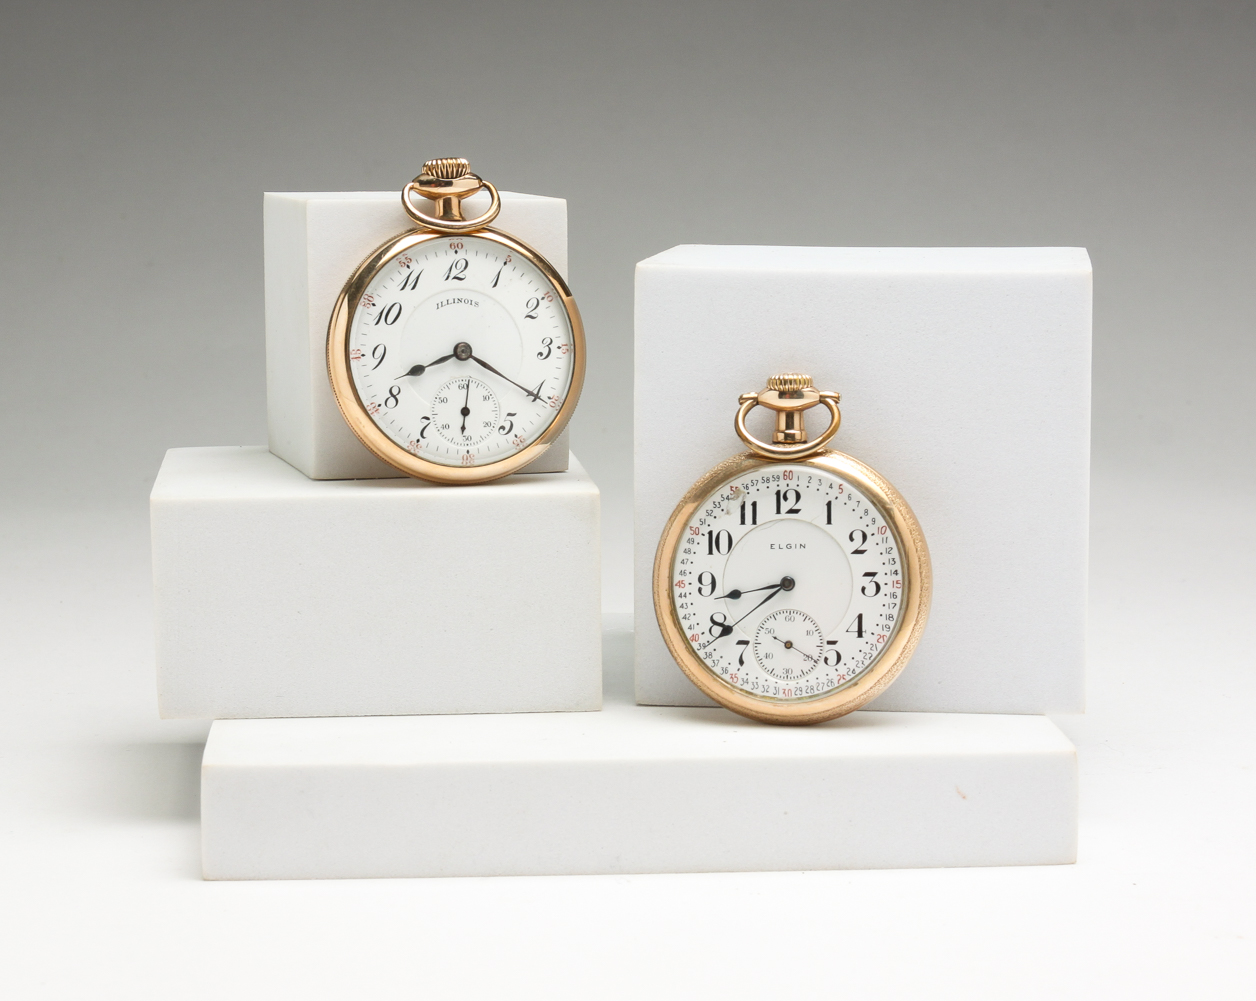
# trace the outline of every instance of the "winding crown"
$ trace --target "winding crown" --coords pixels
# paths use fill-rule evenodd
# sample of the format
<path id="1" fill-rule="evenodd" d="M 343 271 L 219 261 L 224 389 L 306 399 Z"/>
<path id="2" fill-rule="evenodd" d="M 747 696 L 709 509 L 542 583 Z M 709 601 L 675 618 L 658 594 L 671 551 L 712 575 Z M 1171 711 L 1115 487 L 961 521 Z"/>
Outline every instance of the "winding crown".
<path id="1" fill-rule="evenodd" d="M 800 373 L 781 373 L 769 377 L 767 381 L 767 388 L 782 393 L 795 393 L 812 387 L 812 380 L 809 375 Z"/>
<path id="2" fill-rule="evenodd" d="M 453 180 L 464 176 L 470 172 L 469 160 L 455 156 L 454 158 L 439 158 L 426 161 L 423 166 L 422 174 L 446 180 Z"/>

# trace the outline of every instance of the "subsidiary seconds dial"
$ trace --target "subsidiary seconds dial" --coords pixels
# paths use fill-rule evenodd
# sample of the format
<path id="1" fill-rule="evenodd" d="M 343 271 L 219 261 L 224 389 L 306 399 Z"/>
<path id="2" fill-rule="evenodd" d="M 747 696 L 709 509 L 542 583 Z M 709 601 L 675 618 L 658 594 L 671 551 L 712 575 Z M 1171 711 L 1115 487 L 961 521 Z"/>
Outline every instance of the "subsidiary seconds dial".
<path id="1" fill-rule="evenodd" d="M 906 571 L 896 534 L 878 507 L 847 479 L 819 465 L 802 463 L 761 465 L 721 483 L 701 501 L 683 529 L 675 554 L 671 583 L 677 616 L 690 648 L 714 674 L 736 689 L 770 700 L 810 700 L 854 684 L 877 660 L 898 630 Z"/>
<path id="2" fill-rule="evenodd" d="M 349 372 L 355 392 L 370 419 L 394 444 L 429 462 L 447 466 L 475 466 L 493 464 L 530 446 L 551 427 L 571 390 L 575 358 L 573 328 L 559 291 L 536 263 L 498 240 L 475 235 L 441 236 L 414 244 L 382 264 L 359 298 L 348 335 Z"/>

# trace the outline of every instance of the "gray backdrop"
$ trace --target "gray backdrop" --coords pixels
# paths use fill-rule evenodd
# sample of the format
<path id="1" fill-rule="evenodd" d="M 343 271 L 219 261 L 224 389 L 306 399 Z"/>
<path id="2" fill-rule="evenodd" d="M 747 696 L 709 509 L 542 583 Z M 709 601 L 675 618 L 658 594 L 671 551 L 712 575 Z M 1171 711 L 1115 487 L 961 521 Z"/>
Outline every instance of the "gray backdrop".
<path id="1" fill-rule="evenodd" d="M 1090 248 L 1096 269 L 1095 468 L 1144 474 L 1153 485 L 1182 458 L 1202 458 L 1185 488 L 1251 486 L 1253 443 L 1253 165 L 1256 161 L 1256 9 L 1251 3 L 1109 2 L 646 2 L 630 3 L 6 3 L 0 41 L 0 275 L 4 297 L 2 389 L 4 502 L 15 507 L 90 506 L 137 514 L 166 447 L 265 441 L 260 193 L 274 189 L 398 189 L 429 155 L 465 155 L 499 186 L 569 199 L 572 283 L 588 324 L 591 359 L 584 400 L 573 425 L 574 447 L 604 491 L 608 608 L 629 606 L 632 279 L 634 262 L 680 242 L 851 245 L 1080 245 Z"/>

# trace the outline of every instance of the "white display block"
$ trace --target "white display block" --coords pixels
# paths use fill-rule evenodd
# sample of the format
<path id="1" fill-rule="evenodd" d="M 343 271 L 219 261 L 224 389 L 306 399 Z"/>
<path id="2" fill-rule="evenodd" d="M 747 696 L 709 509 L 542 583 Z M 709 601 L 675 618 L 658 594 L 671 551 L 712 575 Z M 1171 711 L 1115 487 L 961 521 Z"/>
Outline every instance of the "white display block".
<path id="1" fill-rule="evenodd" d="M 213 724 L 203 758 L 201 812 L 204 876 L 209 879 L 332 878 L 643 873 L 1059 864 L 1076 861 L 1077 761 L 1069 740 L 1046 717 L 863 712 L 809 728 L 774 727 L 744 720 L 720 709 L 644 707 L 610 701 L 602 713 L 511 716 L 404 717 L 218 721 Z"/>
<path id="2" fill-rule="evenodd" d="M 313 479 L 329 479 L 398 477 L 402 474 L 373 455 L 352 433 L 339 411 L 329 383 L 326 358 L 328 324 L 335 301 L 352 272 L 383 242 L 415 226 L 402 207 L 399 191 L 379 192 L 266 193 L 264 197 L 265 295 L 269 449 Z M 500 213 L 494 225 L 535 248 L 567 279 L 567 212 L 565 199 L 502 191 Z M 550 448 L 528 467 L 527 472 L 553 472 L 568 468 L 568 437 L 566 429 Z M 482 191 L 464 201 L 464 210 L 471 218 L 487 209 L 490 196 Z"/>
<path id="3" fill-rule="evenodd" d="M 680 246 L 639 263 L 636 276 L 635 359 L 635 601 L 638 618 L 636 668 L 638 701 L 649 704 L 710 705 L 674 664 L 655 625 L 650 578 L 657 542 L 674 505 L 707 468 L 744 449 L 732 426 L 739 393 L 760 390 L 773 372 L 807 371 L 818 387 L 842 393 L 842 426 L 831 446 L 870 464 L 900 489 L 920 521 L 931 552 L 934 586 L 931 615 L 922 643 L 901 676 L 870 708 L 933 712 L 1037 713 L 1082 711 L 1087 578 L 1090 407 L 1091 269 L 1086 250 L 1074 248 L 859 248 Z"/>
<path id="4" fill-rule="evenodd" d="M 151 504 L 159 710 L 166 718 L 208 718 L 597 710 L 601 703 L 601 646 L 599 492 L 574 458 L 567 473 L 520 475 L 484 485 L 452 488 L 409 479 L 313 481 L 262 447 L 178 448 L 167 453 L 152 492 Z"/>

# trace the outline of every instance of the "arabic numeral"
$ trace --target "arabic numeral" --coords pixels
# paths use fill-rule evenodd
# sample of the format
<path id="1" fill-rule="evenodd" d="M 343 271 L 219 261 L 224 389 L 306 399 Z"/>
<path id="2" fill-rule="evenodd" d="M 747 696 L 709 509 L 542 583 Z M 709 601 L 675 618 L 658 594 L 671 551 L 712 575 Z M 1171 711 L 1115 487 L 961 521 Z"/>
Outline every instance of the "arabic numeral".
<path id="1" fill-rule="evenodd" d="M 731 533 L 727 530 L 705 532 L 708 543 L 708 555 L 726 555 L 731 551 L 732 545 Z"/>
<path id="2" fill-rule="evenodd" d="M 395 385 L 389 388 L 386 400 L 384 402 L 384 406 L 391 409 L 398 407 L 399 399 L 400 387 Z"/>
<path id="3" fill-rule="evenodd" d="M 537 319 L 538 313 L 541 301 L 538 297 L 532 297 L 527 300 L 524 318 L 529 319 Z"/>
<path id="4" fill-rule="evenodd" d="M 386 325 L 391 325 L 395 324 L 401 315 L 403 308 L 400 303 L 392 303 L 378 313 L 374 325 L 378 325 L 382 322 Z"/>
<path id="5" fill-rule="evenodd" d="M 450 265 L 445 274 L 444 280 L 449 281 L 449 280 L 464 281 L 466 277 L 465 273 L 468 267 L 468 262 L 467 258 L 456 258 Z"/>
<path id="6" fill-rule="evenodd" d="M 537 351 L 537 358 L 540 360 L 546 360 L 552 355 L 553 349 L 553 337 L 544 337 L 541 342 L 544 352 Z"/>
<path id="7" fill-rule="evenodd" d="M 705 597 L 712 596 L 717 586 L 717 581 L 715 575 L 707 570 L 698 575 L 699 595 Z"/>
<path id="8" fill-rule="evenodd" d="M 498 433 L 504 435 L 510 435 L 514 428 L 514 423 L 513 418 L 518 415 L 514 412 L 507 412 L 505 422 L 497 428 Z"/>
<path id="9" fill-rule="evenodd" d="M 776 503 L 776 514 L 796 515 L 802 511 L 799 506 L 801 499 L 801 494 L 799 490 L 794 488 L 790 488 L 783 491 L 778 489 L 775 493 Z"/>

